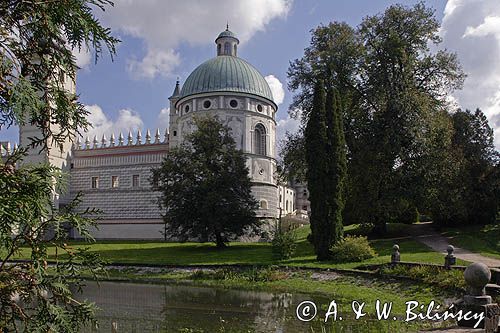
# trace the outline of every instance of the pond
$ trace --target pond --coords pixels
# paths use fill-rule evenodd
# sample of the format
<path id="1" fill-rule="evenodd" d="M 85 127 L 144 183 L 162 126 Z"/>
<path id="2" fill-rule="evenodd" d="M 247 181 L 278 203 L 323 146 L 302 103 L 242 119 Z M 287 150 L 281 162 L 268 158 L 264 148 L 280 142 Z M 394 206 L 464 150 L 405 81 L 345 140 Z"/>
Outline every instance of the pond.
<path id="1" fill-rule="evenodd" d="M 82 332 L 161 332 L 202 333 L 230 332 L 283 333 L 323 332 L 327 333 L 338 332 L 413 332 L 417 330 L 408 328 L 402 323 L 397 324 L 389 321 L 366 320 L 362 321 L 348 320 L 331 322 L 325 326 L 318 318 L 310 322 L 300 322 L 296 316 L 296 306 L 305 300 L 310 300 L 321 306 L 319 312 L 324 314 L 331 300 L 321 296 L 314 295 L 234 290 L 207 287 L 185 286 L 170 284 L 146 284 L 115 282 L 89 282 L 79 297 L 95 303 L 100 309 L 98 313 L 99 328 L 87 328 Z"/>

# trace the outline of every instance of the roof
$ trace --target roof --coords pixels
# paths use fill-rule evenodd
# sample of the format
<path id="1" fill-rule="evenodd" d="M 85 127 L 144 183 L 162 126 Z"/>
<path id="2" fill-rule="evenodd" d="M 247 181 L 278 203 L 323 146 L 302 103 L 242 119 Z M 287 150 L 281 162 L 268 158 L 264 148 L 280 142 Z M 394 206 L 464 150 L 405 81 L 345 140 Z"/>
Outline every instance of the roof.
<path id="1" fill-rule="evenodd" d="M 220 33 L 216 39 L 216 41 L 220 38 L 226 37 L 230 37 L 234 38 L 238 40 L 238 39 L 235 34 L 231 31 L 227 29 L 226 30 Z"/>
<path id="2" fill-rule="evenodd" d="M 183 85 L 180 95 L 180 98 L 192 95 L 211 92 L 235 92 L 253 94 L 267 99 L 274 103 L 272 93 L 268 84 L 262 75 L 251 64 L 240 58 L 233 56 L 222 55 L 208 60 L 197 67 L 188 77 Z"/>

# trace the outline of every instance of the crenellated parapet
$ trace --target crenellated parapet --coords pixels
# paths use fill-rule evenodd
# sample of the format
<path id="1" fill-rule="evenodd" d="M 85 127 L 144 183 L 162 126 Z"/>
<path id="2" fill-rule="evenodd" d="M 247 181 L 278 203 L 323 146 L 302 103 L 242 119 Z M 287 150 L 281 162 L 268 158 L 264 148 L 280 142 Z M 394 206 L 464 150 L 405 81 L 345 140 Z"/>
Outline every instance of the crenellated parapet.
<path id="1" fill-rule="evenodd" d="M 135 135 L 130 130 L 127 135 L 126 139 L 121 131 L 116 140 L 115 134 L 111 133 L 108 140 L 105 134 L 99 139 L 95 135 L 92 142 L 88 136 L 83 140 L 79 137 L 71 149 L 75 150 L 90 150 L 107 148 L 148 145 L 168 145 L 169 141 L 169 137 L 168 128 L 162 136 L 159 129 L 156 130 L 153 138 L 149 129 L 148 129 L 143 140 L 140 128 Z"/>
<path id="2" fill-rule="evenodd" d="M 0 141 L 0 157 L 8 157 L 12 155 L 17 149 L 18 151 L 18 147 L 17 143 L 13 143 L 6 141 Z"/>

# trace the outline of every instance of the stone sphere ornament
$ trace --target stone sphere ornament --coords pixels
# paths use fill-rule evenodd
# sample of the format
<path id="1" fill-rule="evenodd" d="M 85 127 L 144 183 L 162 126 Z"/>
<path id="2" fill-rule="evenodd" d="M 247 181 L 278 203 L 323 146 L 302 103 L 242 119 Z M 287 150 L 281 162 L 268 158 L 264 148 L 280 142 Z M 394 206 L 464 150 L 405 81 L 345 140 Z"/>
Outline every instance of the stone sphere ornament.
<path id="1" fill-rule="evenodd" d="M 473 263 L 467 267 L 464 273 L 464 277 L 467 285 L 469 288 L 469 294 L 473 296 L 480 296 L 485 295 L 485 287 L 489 282 L 491 278 L 491 272 L 487 265 L 480 263 Z"/>

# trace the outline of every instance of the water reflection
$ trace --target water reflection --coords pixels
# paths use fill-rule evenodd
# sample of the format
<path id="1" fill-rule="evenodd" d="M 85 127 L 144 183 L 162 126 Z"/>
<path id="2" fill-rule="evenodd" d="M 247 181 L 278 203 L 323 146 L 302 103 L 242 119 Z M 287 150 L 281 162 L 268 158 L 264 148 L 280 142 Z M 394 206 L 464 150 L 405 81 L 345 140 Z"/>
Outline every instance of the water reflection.
<path id="1" fill-rule="evenodd" d="M 329 332 L 406 332 L 410 330 L 387 326 L 388 322 L 349 322 L 345 321 L 325 328 L 318 320 L 312 323 L 301 323 L 295 317 L 295 307 L 304 300 L 313 300 L 318 304 L 327 305 L 330 301 L 323 297 L 296 294 L 233 290 L 214 288 L 172 285 L 102 282 L 98 285 L 90 281 L 80 297 L 96 303 L 101 310 L 98 314 L 99 328 L 87 328 L 82 332 L 173 332 L 194 333 L 237 332 L 276 333 Z"/>

